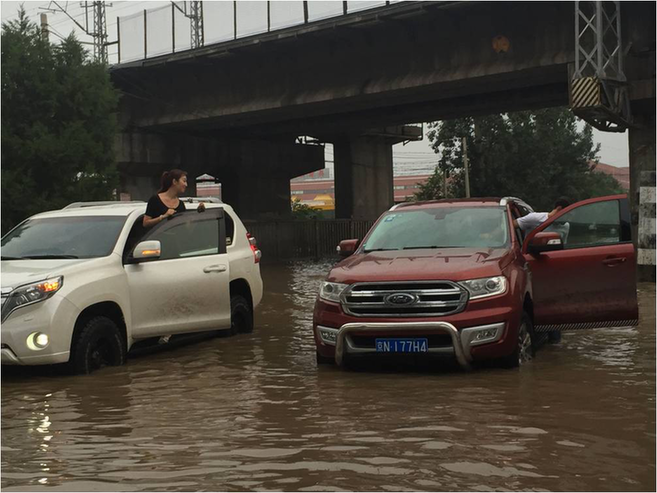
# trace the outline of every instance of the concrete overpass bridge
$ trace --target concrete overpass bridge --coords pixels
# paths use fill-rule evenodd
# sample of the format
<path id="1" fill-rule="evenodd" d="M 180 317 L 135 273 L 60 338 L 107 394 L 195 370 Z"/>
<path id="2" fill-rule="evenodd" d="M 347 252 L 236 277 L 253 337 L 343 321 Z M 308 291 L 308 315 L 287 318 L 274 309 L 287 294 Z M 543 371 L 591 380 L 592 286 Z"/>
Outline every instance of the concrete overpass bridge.
<path id="1" fill-rule="evenodd" d="M 575 3 L 566 2 L 405 2 L 155 58 L 112 66 L 111 80 L 123 91 L 120 119 L 124 131 L 117 146 L 124 190 L 141 199 L 151 194 L 161 170 L 176 167 L 219 177 L 227 199 L 243 216 L 255 218 L 270 214 L 286 215 L 289 210 L 289 178 L 324 167 L 323 147 L 296 143 L 297 136 L 309 136 L 335 145 L 336 217 L 373 218 L 392 203 L 392 144 L 419 137 L 417 130 L 404 124 L 569 104 L 569 78 L 576 58 Z M 630 136 L 633 199 L 637 194 L 640 170 L 655 170 L 655 2 L 621 2 L 621 34 L 633 121 Z"/>

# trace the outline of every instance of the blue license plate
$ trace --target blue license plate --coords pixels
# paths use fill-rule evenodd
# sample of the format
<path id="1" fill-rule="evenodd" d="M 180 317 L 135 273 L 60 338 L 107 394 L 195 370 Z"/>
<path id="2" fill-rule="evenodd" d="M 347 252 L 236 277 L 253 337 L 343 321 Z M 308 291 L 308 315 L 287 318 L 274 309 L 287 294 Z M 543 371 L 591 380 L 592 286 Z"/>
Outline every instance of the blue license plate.
<path id="1" fill-rule="evenodd" d="M 378 338 L 375 340 L 376 352 L 399 353 L 420 353 L 428 351 L 428 345 L 427 338 Z"/>

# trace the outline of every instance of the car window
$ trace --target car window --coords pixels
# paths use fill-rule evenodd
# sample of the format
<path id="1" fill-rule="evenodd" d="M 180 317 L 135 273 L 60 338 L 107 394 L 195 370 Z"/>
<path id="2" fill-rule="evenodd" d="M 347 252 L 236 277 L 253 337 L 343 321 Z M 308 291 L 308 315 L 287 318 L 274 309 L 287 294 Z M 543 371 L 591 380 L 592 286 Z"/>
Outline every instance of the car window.
<path id="1" fill-rule="evenodd" d="M 127 238 L 123 253 L 123 258 L 125 259 L 133 249 L 141 240 L 144 236 L 148 230 L 148 229 L 143 226 L 143 219 L 144 215 L 140 215 L 136 220 Z"/>
<path id="2" fill-rule="evenodd" d="M 420 248 L 457 248 L 461 247 L 474 248 L 500 248 L 508 245 L 508 223 L 505 207 L 438 207 L 407 211 L 390 211 L 379 221 L 363 246 L 364 251 L 413 249 Z"/>
<path id="3" fill-rule="evenodd" d="M 126 216 L 90 216 L 57 217 L 28 219 L 2 238 L 2 255 L 7 257 L 34 258 L 94 258 L 107 256 L 113 251 L 118 237 L 124 226 L 126 220 Z"/>
<path id="4" fill-rule="evenodd" d="M 576 208 L 560 217 L 543 230 L 550 232 L 558 232 L 562 237 L 564 249 L 580 248 L 601 245 L 620 243 L 620 212 L 618 199 L 584 205 Z"/>
<path id="5" fill-rule="evenodd" d="M 231 217 L 230 213 L 226 212 L 225 216 L 226 234 L 226 245 L 233 245 L 235 227 L 233 219 Z"/>
<path id="6" fill-rule="evenodd" d="M 161 244 L 161 253 L 160 260 L 176 259 L 209 255 L 215 255 L 219 253 L 219 229 L 220 221 L 215 217 L 209 217 L 205 219 L 182 221 L 170 227 L 154 232 L 148 236 L 148 240 L 159 240 Z"/>

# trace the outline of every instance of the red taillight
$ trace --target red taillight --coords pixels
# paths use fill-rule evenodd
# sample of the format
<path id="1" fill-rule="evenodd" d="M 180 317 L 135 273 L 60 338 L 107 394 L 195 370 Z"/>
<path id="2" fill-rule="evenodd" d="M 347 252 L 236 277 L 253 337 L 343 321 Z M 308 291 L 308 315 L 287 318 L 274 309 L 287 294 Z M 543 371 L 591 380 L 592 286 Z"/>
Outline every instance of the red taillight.
<path id="1" fill-rule="evenodd" d="M 262 255 L 261 251 L 257 248 L 257 244 L 256 240 L 251 234 L 247 233 L 247 238 L 249 242 L 250 247 L 254 254 L 254 259 L 255 263 L 259 263 L 260 260 Z"/>

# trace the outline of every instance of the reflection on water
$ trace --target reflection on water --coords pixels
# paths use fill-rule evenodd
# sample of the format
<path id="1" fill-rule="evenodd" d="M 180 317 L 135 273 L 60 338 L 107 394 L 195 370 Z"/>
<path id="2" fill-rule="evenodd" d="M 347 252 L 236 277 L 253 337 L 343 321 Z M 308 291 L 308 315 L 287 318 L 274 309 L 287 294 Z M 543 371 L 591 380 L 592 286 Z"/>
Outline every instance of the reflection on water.
<path id="1" fill-rule="evenodd" d="M 50 375 L 50 370 L 2 370 L 2 487 L 9 490 L 59 489 L 96 491 L 171 490 L 257 491 L 262 490 L 333 491 L 352 490 L 655 490 L 655 349 L 654 286 L 641 286 L 642 322 L 638 328 L 567 334 L 559 345 L 546 347 L 532 364 L 521 371 L 486 369 L 471 372 L 418 370 L 345 372 L 333 367 L 316 368 L 310 325 L 315 293 L 331 264 L 326 261 L 262 267 L 267 295 L 258 311 L 255 333 L 215 339 L 130 359 L 125 367 L 105 369 L 89 377 Z"/>

